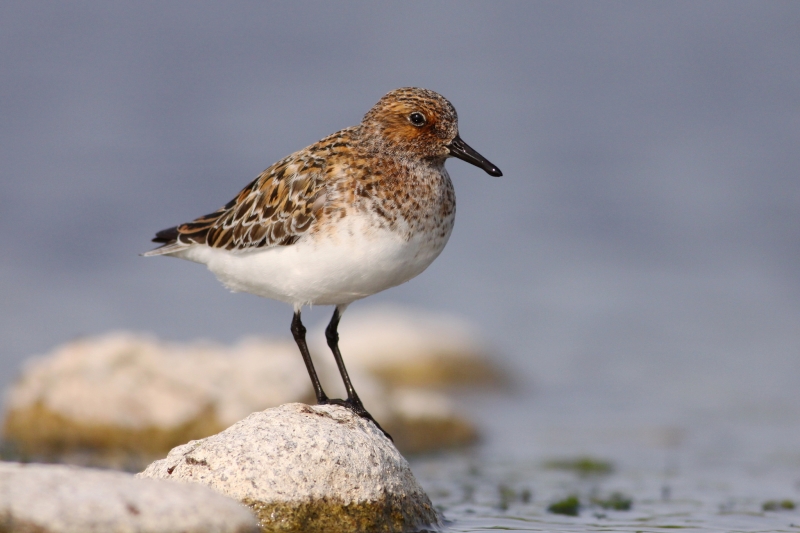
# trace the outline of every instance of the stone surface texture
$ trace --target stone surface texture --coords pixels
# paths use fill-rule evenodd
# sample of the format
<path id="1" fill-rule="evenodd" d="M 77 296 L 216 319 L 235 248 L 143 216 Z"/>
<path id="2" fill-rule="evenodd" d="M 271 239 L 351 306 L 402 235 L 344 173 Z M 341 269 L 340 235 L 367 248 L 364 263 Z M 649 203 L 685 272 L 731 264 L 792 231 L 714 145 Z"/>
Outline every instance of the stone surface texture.
<path id="1" fill-rule="evenodd" d="M 253 414 L 219 434 L 174 448 L 165 459 L 154 462 L 139 477 L 171 479 L 205 484 L 248 505 L 255 511 L 265 531 L 306 532 L 380 532 L 413 531 L 429 525 L 437 526 L 439 521 L 429 499 L 415 479 L 407 462 L 388 439 L 371 423 L 338 406 L 311 406 L 295 403 Z"/>
<path id="2" fill-rule="evenodd" d="M 0 531 L 22 533 L 253 533 L 260 531 L 252 512 L 239 503 L 206 487 L 149 479 L 137 479 L 130 474 L 81 468 L 72 466 L 10 463 L 0 463 Z"/>

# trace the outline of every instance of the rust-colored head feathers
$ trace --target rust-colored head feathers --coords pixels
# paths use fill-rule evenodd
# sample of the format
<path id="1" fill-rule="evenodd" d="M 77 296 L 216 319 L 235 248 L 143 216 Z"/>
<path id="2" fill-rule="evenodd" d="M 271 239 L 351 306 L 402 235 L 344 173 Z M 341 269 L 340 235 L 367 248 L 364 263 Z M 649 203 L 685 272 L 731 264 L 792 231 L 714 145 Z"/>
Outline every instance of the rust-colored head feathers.
<path id="1" fill-rule="evenodd" d="M 378 103 L 366 114 L 361 124 L 362 138 L 373 150 L 416 158 L 447 158 L 450 154 L 447 146 L 458 136 L 458 122 L 456 110 L 449 101 L 434 91 L 412 87 L 393 90 L 380 99 Z"/>
<path id="2" fill-rule="evenodd" d="M 449 101 L 436 92 L 420 88 L 408 87 L 394 90 L 386 94 L 365 116 L 359 128 L 361 141 L 366 149 L 373 153 L 381 153 L 411 162 L 426 160 L 443 161 L 448 157 L 457 157 L 483 169 L 492 176 L 502 176 L 500 170 L 461 140 L 458 131 L 458 117 L 455 109 Z"/>

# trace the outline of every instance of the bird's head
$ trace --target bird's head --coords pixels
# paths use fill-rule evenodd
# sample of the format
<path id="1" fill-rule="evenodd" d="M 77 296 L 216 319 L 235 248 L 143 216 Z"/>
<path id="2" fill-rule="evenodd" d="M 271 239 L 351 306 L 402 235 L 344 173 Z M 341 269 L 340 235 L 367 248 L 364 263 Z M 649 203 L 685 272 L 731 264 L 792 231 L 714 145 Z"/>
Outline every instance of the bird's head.
<path id="1" fill-rule="evenodd" d="M 364 117 L 361 126 L 364 141 L 373 150 L 408 159 L 430 159 L 443 161 L 449 157 L 457 157 L 483 169 L 492 176 L 502 176 L 501 171 L 494 165 L 466 144 L 459 136 L 457 113 L 452 104 L 440 94 L 430 90 L 412 87 L 396 89 L 386 94 Z"/>

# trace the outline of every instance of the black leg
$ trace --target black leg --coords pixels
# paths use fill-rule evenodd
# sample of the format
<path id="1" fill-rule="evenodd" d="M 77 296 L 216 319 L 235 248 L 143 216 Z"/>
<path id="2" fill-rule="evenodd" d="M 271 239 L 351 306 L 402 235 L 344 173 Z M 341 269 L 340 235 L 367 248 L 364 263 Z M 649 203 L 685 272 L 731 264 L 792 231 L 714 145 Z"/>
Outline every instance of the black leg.
<path id="1" fill-rule="evenodd" d="M 325 331 L 327 343 L 333 354 L 348 396 L 346 400 L 355 407 L 363 409 L 363 405 L 354 388 L 351 382 L 343 361 L 338 345 L 339 338 L 338 331 L 338 327 L 341 317 L 338 306 L 334 311 L 333 315 Z"/>
<path id="2" fill-rule="evenodd" d="M 377 428 L 381 430 L 388 439 L 393 440 L 391 436 L 385 431 L 365 409 L 351 382 L 338 346 L 339 337 L 338 332 L 338 327 L 341 315 L 338 305 L 325 331 L 327 343 L 333 354 L 347 393 L 347 400 L 327 400 L 331 403 L 335 403 L 347 407 L 360 416 L 373 422 Z"/>
<path id="3" fill-rule="evenodd" d="M 326 404 L 330 401 L 323 390 L 315 370 L 313 364 L 305 339 L 306 329 L 301 321 L 300 311 L 296 311 L 291 324 L 291 331 L 302 356 L 313 385 L 318 404 Z"/>

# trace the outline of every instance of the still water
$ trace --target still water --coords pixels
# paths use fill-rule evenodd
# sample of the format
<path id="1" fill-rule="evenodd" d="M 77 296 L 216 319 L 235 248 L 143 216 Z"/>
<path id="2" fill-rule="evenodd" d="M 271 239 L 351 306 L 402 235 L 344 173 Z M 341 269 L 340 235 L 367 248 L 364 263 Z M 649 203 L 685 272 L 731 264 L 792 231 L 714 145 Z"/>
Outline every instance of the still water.
<path id="1" fill-rule="evenodd" d="M 704 411 L 693 413 L 641 402 L 625 406 L 615 405 L 592 392 L 581 398 L 581 391 L 548 392 L 528 397 L 471 397 L 462 402 L 481 422 L 485 435 L 483 443 L 471 451 L 411 459 L 412 469 L 446 520 L 447 532 L 510 531 L 662 531 L 670 528 L 691 531 L 800 531 L 800 430 L 795 409 L 772 408 L 754 412 Z M 550 505 L 574 494 L 581 504 L 576 517 L 547 511 Z M 582 471 L 566 468 L 576 459 L 588 457 L 595 461 Z M 613 502 L 624 502 L 630 503 L 630 510 L 614 510 Z"/>

